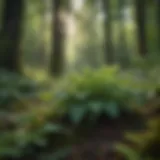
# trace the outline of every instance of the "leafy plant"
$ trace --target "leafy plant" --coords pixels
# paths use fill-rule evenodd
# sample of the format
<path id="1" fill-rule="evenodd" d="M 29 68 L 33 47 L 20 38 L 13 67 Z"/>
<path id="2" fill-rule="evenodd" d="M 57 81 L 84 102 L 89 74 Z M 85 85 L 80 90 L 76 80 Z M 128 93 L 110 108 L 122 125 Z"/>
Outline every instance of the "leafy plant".
<path id="1" fill-rule="evenodd" d="M 10 128 L 3 119 L 0 123 L 0 159 L 5 159 L 10 158 L 15 159 L 20 158 L 21 160 L 23 156 L 27 156 L 35 158 L 41 156 L 42 159 L 61 159 L 61 155 L 66 155 L 70 152 L 65 147 L 63 153 L 58 151 L 62 149 L 61 147 L 68 146 L 74 141 L 75 135 L 71 134 L 76 130 L 72 130 L 65 127 L 62 120 L 66 118 L 68 119 L 77 127 L 86 119 L 85 123 L 89 122 L 89 124 L 96 121 L 103 116 L 110 120 L 117 119 L 125 114 L 131 114 L 136 112 L 145 100 L 146 92 L 140 82 L 132 75 L 128 73 L 122 73 L 118 67 L 104 67 L 104 68 L 92 70 L 91 69 L 87 69 L 78 74 L 73 74 L 63 79 L 54 89 L 54 91 L 48 90 L 39 92 L 39 86 L 32 84 L 32 81 L 24 79 L 17 75 L 4 72 L 4 78 L 0 78 L 1 92 L 5 91 L 9 94 L 14 92 L 13 97 L 18 94 L 20 95 L 19 100 L 26 96 L 31 96 L 31 99 L 36 99 L 37 97 L 43 101 L 36 103 L 26 101 L 26 106 L 29 105 L 26 110 L 20 113 L 18 112 L 14 112 L 6 111 L 7 117 L 11 117 L 11 122 L 14 122 Z M 126 154 L 130 154 L 136 157 L 135 150 L 123 148 L 121 151 L 125 151 Z M 1 123 L 5 124 L 7 128 L 1 128 Z M 31 90 L 25 90 L 25 86 L 29 86 Z M 7 97 L 9 102 L 9 107 L 13 102 Z M 41 151 L 42 155 L 38 155 Z M 5 107 L 4 102 L 2 107 Z M 12 82 L 10 80 L 12 76 Z"/>
<path id="2" fill-rule="evenodd" d="M 140 159 L 149 160 L 159 160 L 160 158 L 159 150 L 160 146 L 160 119 L 158 118 L 153 119 L 155 120 L 149 120 L 149 127 L 145 132 L 141 133 L 132 133 L 126 135 L 127 140 L 133 144 L 133 145 L 122 144 L 118 144 L 116 147 L 118 152 L 119 152 L 128 160 L 133 160 L 131 159 L 138 160 L 142 160 Z"/>
<path id="3" fill-rule="evenodd" d="M 40 85 L 39 85 L 33 81 L 26 77 L 21 76 L 15 73 L 9 72 L 2 70 L 0 72 L 1 75 L 0 80 L 0 108 L 7 109 L 11 108 L 12 104 L 15 102 L 19 101 L 22 99 L 30 97 L 36 97 L 36 94 L 40 88 Z"/>
<path id="4" fill-rule="evenodd" d="M 137 151 L 130 147 L 126 145 L 122 144 L 118 144 L 116 147 L 116 150 L 120 153 L 128 160 L 141 160 L 142 158 L 138 152 L 139 151 Z"/>
<path id="5" fill-rule="evenodd" d="M 25 118 L 23 114 L 23 119 L 18 117 L 15 126 L 16 127 L 11 130 L 2 130 L 0 134 L 0 158 L 4 158 L 11 157 L 17 159 L 15 158 L 21 157 L 25 155 L 29 155 L 31 151 L 33 157 L 36 153 L 35 148 L 38 148 L 44 150 L 46 149 L 51 143 L 56 150 L 56 146 L 54 146 L 54 143 L 58 140 L 56 139 L 60 136 L 61 141 L 65 137 L 70 134 L 69 130 L 67 129 L 63 126 L 59 124 L 52 122 L 47 121 L 45 120 L 38 123 L 39 119 L 39 118 L 34 115 L 30 117 L 29 113 L 25 116 Z"/>
<path id="6" fill-rule="evenodd" d="M 65 110 L 64 115 L 67 115 L 73 123 L 78 124 L 87 116 L 88 118 L 95 119 L 99 117 L 104 113 L 108 118 L 113 119 L 117 118 L 121 116 L 123 112 L 129 113 L 141 104 L 143 99 L 144 99 L 144 95 L 143 91 L 135 80 L 132 76 L 122 76 L 122 74 L 118 67 L 112 67 L 108 68 L 104 67 L 106 68 L 91 70 L 86 70 L 80 74 L 70 75 L 63 83 L 63 88 L 59 87 L 59 90 L 55 93 L 55 97 L 58 102 L 59 100 L 59 107 L 61 110 Z"/>

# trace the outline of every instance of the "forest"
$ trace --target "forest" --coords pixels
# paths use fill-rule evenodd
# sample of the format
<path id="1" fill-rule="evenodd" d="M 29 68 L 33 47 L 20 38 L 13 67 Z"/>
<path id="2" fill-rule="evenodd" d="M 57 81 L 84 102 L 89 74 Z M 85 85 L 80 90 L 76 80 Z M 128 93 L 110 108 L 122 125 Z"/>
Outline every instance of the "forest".
<path id="1" fill-rule="evenodd" d="M 160 160 L 160 0 L 41 0 L 0 0 L 0 160 L 117 160 Z"/>

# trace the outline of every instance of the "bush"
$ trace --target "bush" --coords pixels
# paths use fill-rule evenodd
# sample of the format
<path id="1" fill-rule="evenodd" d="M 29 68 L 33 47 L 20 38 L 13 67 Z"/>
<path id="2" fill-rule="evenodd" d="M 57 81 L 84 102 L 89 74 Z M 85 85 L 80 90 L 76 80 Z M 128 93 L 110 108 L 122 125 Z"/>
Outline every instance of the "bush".
<path id="1" fill-rule="evenodd" d="M 64 116 L 67 116 L 73 123 L 78 124 L 83 121 L 83 120 L 87 115 L 88 120 L 94 120 L 99 117 L 104 113 L 108 118 L 113 119 L 120 117 L 124 113 L 130 113 L 141 105 L 145 97 L 142 87 L 141 89 L 137 80 L 132 76 L 126 75 L 121 73 L 117 67 L 111 67 L 109 68 L 105 68 L 94 70 L 86 70 L 80 74 L 76 75 L 72 75 L 67 78 L 63 83 L 63 87 L 58 87 L 58 90 L 55 95 L 56 100 L 59 102 L 59 108 L 64 111 Z"/>
<path id="2" fill-rule="evenodd" d="M 94 70 L 89 69 L 79 74 L 73 74 L 66 78 L 59 84 L 57 84 L 57 88 L 54 88 L 54 93 L 49 91 L 47 92 L 42 92 L 39 97 L 41 99 L 46 100 L 43 106 L 37 106 L 29 107 L 29 109 L 21 113 L 6 112 L 7 119 L 14 123 L 13 124 L 5 127 L 0 127 L 0 158 L 5 159 L 24 159 L 24 156 L 28 158 L 33 157 L 33 159 L 53 159 L 57 156 L 66 155 L 71 150 L 67 148 L 74 142 L 75 134 L 74 130 L 66 128 L 66 125 L 59 120 L 67 118 L 74 124 L 79 127 L 79 124 L 85 119 L 90 124 L 95 121 L 103 115 L 110 120 L 116 119 L 126 114 L 131 114 L 137 111 L 145 99 L 145 91 L 140 87 L 139 80 L 128 74 L 122 74 L 120 70 L 116 67 L 109 68 L 105 68 Z M 5 90 L 9 89 L 9 94 L 11 89 L 22 96 L 23 94 L 32 95 L 32 93 L 37 93 L 37 87 L 31 87 L 30 83 L 24 81 L 18 75 L 7 74 L 6 77 L 8 76 L 7 80 L 1 80 L 0 84 Z M 32 88 L 28 92 L 22 89 L 24 86 L 28 86 Z M 65 149 L 57 153 L 57 150 L 63 148 Z M 10 81 L 10 77 L 12 77 L 12 81 Z"/>
<path id="3" fill-rule="evenodd" d="M 9 128 L 2 129 L 0 126 L 0 158 L 5 159 L 23 159 L 23 157 L 27 158 L 33 158 L 35 159 L 41 155 L 41 160 L 44 155 L 49 156 L 49 155 L 54 157 L 58 148 L 63 149 L 63 147 L 68 147 L 64 145 L 66 144 L 67 146 L 67 138 L 70 136 L 71 132 L 63 126 L 53 121 L 49 121 L 47 118 L 47 113 L 45 118 L 40 116 L 43 114 L 44 110 L 40 109 L 40 111 L 36 112 L 32 111 L 32 112 L 23 113 L 19 114 L 8 113 L 8 117 L 12 117 L 12 123 L 14 120 L 14 125 L 12 125 L 12 128 L 7 127 Z"/>
<path id="4" fill-rule="evenodd" d="M 150 120 L 149 121 L 149 126 L 147 130 L 139 133 L 133 133 L 127 134 L 126 139 L 127 137 L 128 142 L 133 145 L 119 144 L 118 144 L 116 148 L 117 148 L 118 152 L 121 153 L 126 160 L 142 160 L 140 159 L 149 160 L 159 160 L 160 158 L 159 150 L 160 146 L 160 119 L 158 118 Z"/>
<path id="5" fill-rule="evenodd" d="M 30 159 L 30 158 L 46 160 L 46 156 L 47 157 L 53 158 L 65 156 L 68 152 L 68 148 L 63 150 L 64 145 L 67 144 L 67 139 L 70 134 L 69 130 L 62 125 L 52 119 L 52 121 L 49 120 L 48 115 L 57 117 L 57 115 L 52 107 L 46 103 L 46 95 L 52 98 L 50 91 L 44 93 L 44 89 L 43 85 L 35 83 L 34 81 L 29 79 L 29 78 L 18 75 L 18 74 L 5 71 L 1 71 L 0 84 L 0 159 L 24 159 L 24 157 Z M 23 111 L 19 112 L 19 108 L 21 110 L 23 107 Z M 41 154 L 38 153 L 41 152 Z M 50 152 L 50 154 L 47 153 Z"/>
<path id="6" fill-rule="evenodd" d="M 23 77 L 15 73 L 5 71 L 1 70 L 0 73 L 1 74 L 0 81 L 0 108 L 7 109 L 11 107 L 11 103 L 12 105 L 15 101 L 19 101 L 19 100 L 24 98 L 25 97 L 32 97 L 36 95 L 34 94 L 38 91 L 39 87 L 35 82 L 25 77 Z"/>

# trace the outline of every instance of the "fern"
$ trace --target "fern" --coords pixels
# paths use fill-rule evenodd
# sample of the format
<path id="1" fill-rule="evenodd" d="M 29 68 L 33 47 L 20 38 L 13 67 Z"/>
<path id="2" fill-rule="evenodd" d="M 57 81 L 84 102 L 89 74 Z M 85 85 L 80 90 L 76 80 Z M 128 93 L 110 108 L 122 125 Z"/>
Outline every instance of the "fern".
<path id="1" fill-rule="evenodd" d="M 126 158 L 128 159 L 126 160 L 142 160 L 141 155 L 140 157 L 140 153 L 135 150 L 131 148 L 126 145 L 122 144 L 118 144 L 116 147 L 116 150 L 120 153 Z"/>

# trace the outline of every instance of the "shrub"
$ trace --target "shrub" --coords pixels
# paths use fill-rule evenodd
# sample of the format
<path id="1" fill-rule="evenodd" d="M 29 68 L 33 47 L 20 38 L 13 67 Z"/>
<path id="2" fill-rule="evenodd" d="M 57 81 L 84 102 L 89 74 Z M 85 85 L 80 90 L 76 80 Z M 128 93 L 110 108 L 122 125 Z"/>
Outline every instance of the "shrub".
<path id="1" fill-rule="evenodd" d="M 38 90 L 39 88 L 35 85 L 32 87 L 32 81 L 24 81 L 18 75 L 5 73 L 6 80 L 1 79 L 0 84 L 4 90 L 8 90 L 7 93 L 10 93 L 14 91 L 14 97 L 18 93 L 21 99 L 25 95 L 34 95 L 31 93 L 38 93 L 40 99 L 47 100 L 42 106 L 37 106 L 29 107 L 29 109 L 21 113 L 6 112 L 8 118 L 13 122 L 12 126 L 2 128 L 0 123 L 0 158 L 5 159 L 24 159 L 24 156 L 28 158 L 33 157 L 33 159 L 51 159 L 56 157 L 56 153 L 63 156 L 62 152 L 66 155 L 69 151 L 68 146 L 73 142 L 76 135 L 73 135 L 74 131 L 67 128 L 59 120 L 67 118 L 74 124 L 79 127 L 79 125 L 85 118 L 90 124 L 103 115 L 111 120 L 116 119 L 126 114 L 131 114 L 137 111 L 145 99 L 145 92 L 141 86 L 140 88 L 139 80 L 129 74 L 122 74 L 120 70 L 117 67 L 105 68 L 93 70 L 88 69 L 79 74 L 73 74 L 66 78 L 59 84 L 57 84 L 57 88 L 54 88 L 54 93 L 49 91 L 40 93 Z M 61 148 L 65 146 L 64 150 L 57 153 L 57 149 Z M 30 90 L 25 90 L 25 86 L 29 86 Z"/>
<path id="2" fill-rule="evenodd" d="M 147 130 L 142 133 L 131 133 L 126 135 L 126 137 L 129 143 L 133 145 L 122 144 L 118 144 L 116 147 L 119 153 L 121 153 L 126 160 L 143 160 L 141 159 L 148 160 L 159 160 L 160 158 L 159 150 L 160 146 L 160 118 L 155 118 L 151 120 L 149 120 L 149 126 Z"/>
<path id="3" fill-rule="evenodd" d="M 122 74 L 117 67 L 113 67 L 107 68 L 92 70 L 86 70 L 80 74 L 71 75 L 63 81 L 62 87 L 58 87 L 58 90 L 55 95 L 56 100 L 59 102 L 59 108 L 64 111 L 64 116 L 67 116 L 73 123 L 78 124 L 87 116 L 90 120 L 94 120 L 99 117 L 104 113 L 108 118 L 113 119 L 120 117 L 124 113 L 130 113 L 138 107 L 139 107 L 144 99 L 145 95 L 138 82 L 134 77 L 127 74 Z"/>
<path id="4" fill-rule="evenodd" d="M 14 125 L 12 128 L 2 129 L 0 129 L 0 158 L 3 159 L 23 159 L 23 157 L 27 158 L 35 158 L 35 159 L 41 155 L 41 160 L 44 155 L 47 157 L 49 155 L 53 157 L 57 155 L 55 155 L 58 149 L 64 149 L 61 147 L 67 147 L 68 145 L 67 139 L 71 133 L 70 131 L 60 124 L 57 123 L 52 121 L 47 120 L 47 117 L 42 117 L 35 112 L 27 112 L 29 113 L 24 113 L 20 115 L 13 115 Z M 8 116 L 11 116 L 11 112 L 10 115 L 8 112 Z M 67 149 L 69 148 L 64 148 Z"/>
<path id="5" fill-rule="evenodd" d="M 1 70 L 0 73 L 1 74 L 0 81 L 0 108 L 7 109 L 11 108 L 11 106 L 15 101 L 19 101 L 19 100 L 24 98 L 25 97 L 34 97 L 36 92 L 38 91 L 39 87 L 36 83 L 28 78 L 21 76 L 15 73 L 5 71 Z"/>

